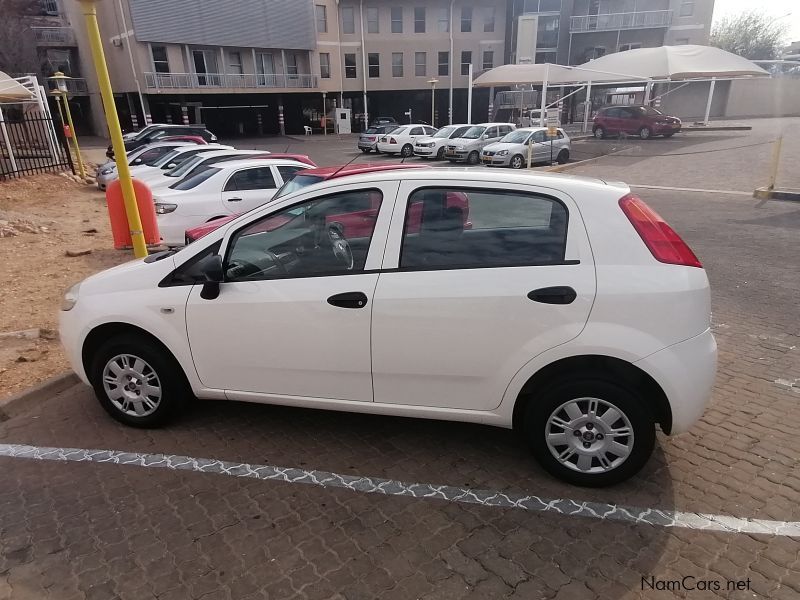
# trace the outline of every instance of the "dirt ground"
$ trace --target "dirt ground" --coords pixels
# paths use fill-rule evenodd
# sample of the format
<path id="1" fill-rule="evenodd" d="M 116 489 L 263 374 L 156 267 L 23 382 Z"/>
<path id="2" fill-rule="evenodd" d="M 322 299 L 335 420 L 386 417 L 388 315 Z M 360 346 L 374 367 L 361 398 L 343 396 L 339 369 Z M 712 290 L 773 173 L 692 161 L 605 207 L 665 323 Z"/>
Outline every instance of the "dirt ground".
<path id="1" fill-rule="evenodd" d="M 57 174 L 43 174 L 0 183 L 0 280 L 2 284 L 2 296 L 0 300 L 0 398 L 12 394 L 54 375 L 67 371 L 69 367 L 57 337 L 58 311 L 63 293 L 67 287 L 93 273 L 131 259 L 131 251 L 114 250 L 104 194 L 94 186 L 78 183 Z M 69 257 L 67 251 L 88 251 L 92 252 L 81 256 Z M 22 335 L 13 335 L 14 331 L 36 330 Z"/>

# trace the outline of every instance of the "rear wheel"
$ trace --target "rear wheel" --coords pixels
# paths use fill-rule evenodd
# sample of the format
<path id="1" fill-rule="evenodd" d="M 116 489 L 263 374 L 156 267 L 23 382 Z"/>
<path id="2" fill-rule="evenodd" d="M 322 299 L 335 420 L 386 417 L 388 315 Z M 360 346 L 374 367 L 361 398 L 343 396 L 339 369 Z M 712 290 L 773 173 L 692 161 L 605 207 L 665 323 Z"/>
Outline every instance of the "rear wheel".
<path id="1" fill-rule="evenodd" d="M 569 159 L 569 151 L 566 149 L 562 149 L 559 153 L 556 160 L 558 164 L 562 165 L 567 163 Z"/>
<path id="2" fill-rule="evenodd" d="M 575 380 L 562 380 L 529 400 L 524 421 L 525 433 L 540 464 L 552 475 L 573 484 L 594 487 L 606 486 L 622 482 L 637 473 L 649 459 L 655 443 L 655 424 L 642 396 L 634 391 L 603 379 L 579 378 Z"/>
<path id="3" fill-rule="evenodd" d="M 363 153 L 367 154 L 371 152 L 371 149 L 367 148 L 363 148 L 361 149 Z"/>
<path id="4" fill-rule="evenodd" d="M 94 355 L 89 368 L 89 377 L 100 404 L 114 419 L 134 427 L 158 427 L 170 421 L 184 406 L 191 393 L 189 385 L 177 360 L 161 345 L 144 336 L 127 333 L 112 337 L 103 344 Z"/>
<path id="5" fill-rule="evenodd" d="M 413 155 L 413 146 L 410 144 L 405 144 L 401 149 L 400 155 L 404 158 L 407 158 Z"/>
<path id="6" fill-rule="evenodd" d="M 643 127 L 638 131 L 640 139 L 645 140 L 650 139 L 652 136 L 652 130 L 648 127 Z"/>
<path id="7" fill-rule="evenodd" d="M 514 156 L 510 159 L 509 166 L 513 169 L 521 169 L 525 166 L 525 162 L 523 156 L 518 154 Z"/>
<path id="8" fill-rule="evenodd" d="M 479 155 L 478 151 L 473 151 L 471 152 L 470 152 L 467 158 L 467 163 L 473 165 L 478 163 L 479 161 Z"/>
<path id="9" fill-rule="evenodd" d="M 604 128 L 599 126 L 593 129 L 593 134 L 596 139 L 602 139 L 605 137 L 606 133 Z"/>

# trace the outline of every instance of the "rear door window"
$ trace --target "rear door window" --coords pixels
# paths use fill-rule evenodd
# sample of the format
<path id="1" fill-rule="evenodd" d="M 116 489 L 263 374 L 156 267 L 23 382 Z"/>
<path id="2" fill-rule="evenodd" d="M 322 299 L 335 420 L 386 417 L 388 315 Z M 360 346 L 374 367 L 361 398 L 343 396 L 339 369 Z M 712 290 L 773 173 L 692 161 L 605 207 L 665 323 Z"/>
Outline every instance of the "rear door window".
<path id="1" fill-rule="evenodd" d="M 251 190 L 272 189 L 276 187 L 274 176 L 270 166 L 245 169 L 237 172 L 229 179 L 223 191 L 244 191 Z"/>

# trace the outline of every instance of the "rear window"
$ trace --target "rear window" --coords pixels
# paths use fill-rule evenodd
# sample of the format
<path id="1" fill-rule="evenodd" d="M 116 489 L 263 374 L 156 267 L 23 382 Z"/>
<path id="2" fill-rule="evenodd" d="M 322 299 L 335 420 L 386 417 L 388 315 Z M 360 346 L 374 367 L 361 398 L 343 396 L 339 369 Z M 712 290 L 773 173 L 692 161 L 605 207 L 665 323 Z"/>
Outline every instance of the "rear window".
<path id="1" fill-rule="evenodd" d="M 222 169 L 211 167 L 209 167 L 193 175 L 188 176 L 175 184 L 168 187 L 171 189 L 182 191 L 192 189 L 196 187 L 220 171 Z"/>

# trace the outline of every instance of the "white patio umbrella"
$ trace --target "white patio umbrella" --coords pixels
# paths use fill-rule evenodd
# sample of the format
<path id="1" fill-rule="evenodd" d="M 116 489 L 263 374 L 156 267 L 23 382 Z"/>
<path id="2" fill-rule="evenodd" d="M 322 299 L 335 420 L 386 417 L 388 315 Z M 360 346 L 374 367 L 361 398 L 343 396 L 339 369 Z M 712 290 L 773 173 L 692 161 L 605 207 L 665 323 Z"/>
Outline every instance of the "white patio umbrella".
<path id="1" fill-rule="evenodd" d="M 11 103 L 27 101 L 34 99 L 35 95 L 27 88 L 16 80 L 12 78 L 0 70 L 0 102 Z"/>
<path id="2" fill-rule="evenodd" d="M 704 121 L 708 125 L 716 80 L 720 78 L 726 79 L 769 76 L 768 72 L 750 60 L 715 47 L 696 45 L 681 45 L 636 49 L 610 54 L 584 63 L 581 67 L 588 69 L 595 69 L 648 77 L 654 80 L 675 81 L 687 81 L 701 79 L 711 79 Z"/>

